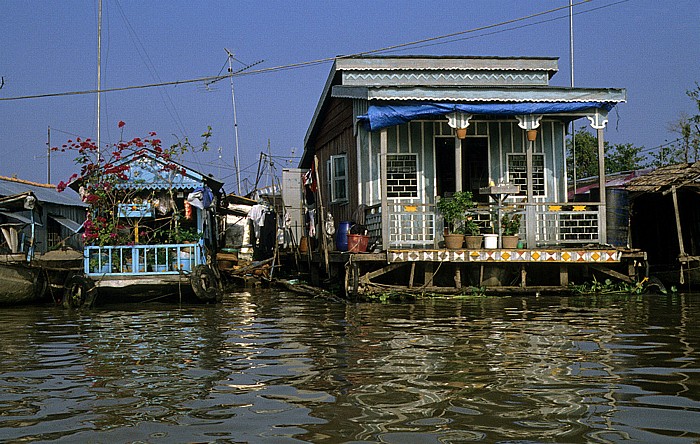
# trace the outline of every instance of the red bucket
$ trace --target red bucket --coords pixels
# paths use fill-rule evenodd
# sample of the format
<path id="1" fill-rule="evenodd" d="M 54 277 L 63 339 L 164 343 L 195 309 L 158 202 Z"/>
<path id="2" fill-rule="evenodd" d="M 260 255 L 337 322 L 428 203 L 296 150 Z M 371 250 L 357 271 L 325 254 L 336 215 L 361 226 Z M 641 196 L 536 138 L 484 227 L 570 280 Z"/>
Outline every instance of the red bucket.
<path id="1" fill-rule="evenodd" d="M 356 253 L 359 252 L 366 252 L 369 240 L 369 236 L 354 234 L 347 234 L 348 242 L 348 252 Z"/>

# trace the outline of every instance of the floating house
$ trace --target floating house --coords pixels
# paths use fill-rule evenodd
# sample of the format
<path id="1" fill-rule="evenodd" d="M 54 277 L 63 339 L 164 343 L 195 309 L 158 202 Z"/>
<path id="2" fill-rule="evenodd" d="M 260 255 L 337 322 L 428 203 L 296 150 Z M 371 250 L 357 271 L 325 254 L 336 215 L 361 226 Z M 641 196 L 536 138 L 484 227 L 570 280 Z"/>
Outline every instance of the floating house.
<path id="1" fill-rule="evenodd" d="M 550 86 L 549 82 L 558 69 L 556 57 L 481 57 L 373 56 L 336 58 L 308 129 L 300 167 L 308 171 L 307 189 L 308 215 L 307 235 L 320 241 L 315 261 L 329 276 L 345 275 L 345 289 L 350 295 L 397 288 L 406 291 L 464 291 L 465 286 L 536 291 L 567 288 L 570 280 L 584 278 L 595 270 L 631 281 L 635 273 L 634 264 L 643 259 L 643 253 L 607 245 L 605 192 L 596 202 L 570 203 L 567 193 L 565 128 L 572 120 L 587 118 L 598 136 L 598 166 L 604 171 L 604 131 L 613 106 L 626 100 L 626 90 L 613 88 L 574 88 Z M 469 248 L 445 249 L 444 242 L 446 228 L 436 203 L 461 191 L 469 191 L 476 206 L 464 215 L 479 224 L 483 233 L 496 234 L 498 243 Z M 370 253 L 339 252 L 324 224 L 330 217 L 337 222 L 339 236 L 346 236 L 345 227 L 359 224 L 368 232 Z M 504 215 L 519 215 L 519 242 L 515 248 L 503 248 Z M 598 186 L 604 191 L 605 179 Z"/>
<path id="2" fill-rule="evenodd" d="M 115 240 L 108 240 L 95 234 L 95 239 L 87 240 L 83 256 L 83 273 L 75 276 L 66 285 L 64 305 L 77 306 L 93 302 L 97 296 L 102 302 L 116 300 L 153 300 L 166 297 L 185 298 L 193 295 L 207 303 L 221 299 L 220 279 L 214 263 L 219 244 L 217 214 L 217 205 L 221 200 L 222 182 L 196 171 L 147 149 L 139 149 L 113 165 L 123 171 L 123 179 L 110 185 L 115 204 L 104 212 L 117 220 L 116 228 L 104 232 Z M 79 178 L 68 185 L 85 199 L 90 200 L 85 184 L 89 178 Z M 94 224 L 101 215 L 96 213 L 90 222 Z"/>

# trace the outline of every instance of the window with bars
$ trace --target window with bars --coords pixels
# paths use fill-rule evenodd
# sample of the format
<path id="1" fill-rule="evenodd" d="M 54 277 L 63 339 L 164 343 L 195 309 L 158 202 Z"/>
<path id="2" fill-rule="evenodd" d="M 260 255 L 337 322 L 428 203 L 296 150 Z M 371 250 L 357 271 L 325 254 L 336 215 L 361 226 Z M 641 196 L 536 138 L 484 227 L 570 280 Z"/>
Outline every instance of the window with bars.
<path id="1" fill-rule="evenodd" d="M 419 198 L 418 185 L 417 154 L 387 154 L 387 198 Z"/>
<path id="2" fill-rule="evenodd" d="M 525 196 L 527 192 L 527 179 L 526 154 L 508 154 L 508 179 L 511 184 L 519 185 L 520 189 L 519 195 Z M 546 196 L 545 181 L 544 154 L 533 154 L 533 170 L 532 174 L 533 180 L 533 192 L 534 196 Z"/>

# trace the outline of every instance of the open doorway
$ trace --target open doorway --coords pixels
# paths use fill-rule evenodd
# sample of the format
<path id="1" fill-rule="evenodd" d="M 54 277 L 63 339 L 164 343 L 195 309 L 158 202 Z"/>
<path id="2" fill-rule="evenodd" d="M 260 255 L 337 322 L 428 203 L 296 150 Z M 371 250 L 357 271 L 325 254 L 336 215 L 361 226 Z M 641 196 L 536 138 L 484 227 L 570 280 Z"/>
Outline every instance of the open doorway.
<path id="1" fill-rule="evenodd" d="M 483 195 L 479 193 L 479 188 L 488 186 L 489 179 L 488 162 L 488 137 L 468 137 L 461 140 L 462 158 L 462 189 L 466 191 L 471 191 L 473 195 L 473 200 L 477 202 L 488 202 L 488 195 Z"/>
<path id="2" fill-rule="evenodd" d="M 488 137 L 468 137 L 461 140 L 461 162 L 459 174 L 461 178 L 461 189 L 473 192 L 473 199 L 478 202 L 488 202 L 488 196 L 479 194 L 479 188 L 487 186 L 489 178 L 488 165 Z M 449 196 L 456 191 L 458 178 L 456 160 L 455 145 L 456 137 L 437 137 L 435 141 L 436 175 L 437 194 L 441 197 Z"/>

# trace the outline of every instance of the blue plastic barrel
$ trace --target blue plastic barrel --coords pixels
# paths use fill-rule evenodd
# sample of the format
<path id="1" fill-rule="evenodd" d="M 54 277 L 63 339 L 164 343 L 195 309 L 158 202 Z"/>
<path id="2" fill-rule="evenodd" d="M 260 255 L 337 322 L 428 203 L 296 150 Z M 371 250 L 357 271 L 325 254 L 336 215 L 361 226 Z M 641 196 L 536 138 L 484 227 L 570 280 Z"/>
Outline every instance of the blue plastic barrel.
<path id="1" fill-rule="evenodd" d="M 337 250 L 342 251 L 348 251 L 348 234 L 351 226 L 351 222 L 347 221 L 343 221 L 339 223 L 339 227 L 336 233 L 336 246 Z"/>

